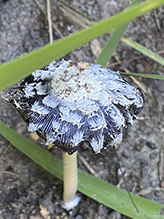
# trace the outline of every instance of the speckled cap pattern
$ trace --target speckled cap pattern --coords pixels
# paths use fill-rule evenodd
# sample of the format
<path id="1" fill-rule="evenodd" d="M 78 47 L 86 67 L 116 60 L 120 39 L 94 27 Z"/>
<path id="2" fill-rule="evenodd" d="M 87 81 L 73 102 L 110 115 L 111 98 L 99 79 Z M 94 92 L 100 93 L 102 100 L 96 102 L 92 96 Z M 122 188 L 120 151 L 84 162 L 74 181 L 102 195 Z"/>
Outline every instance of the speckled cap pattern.
<path id="1" fill-rule="evenodd" d="M 16 108 L 23 118 L 28 124 L 28 131 L 32 132 L 36 132 L 39 136 L 43 137 L 48 145 L 53 143 L 64 151 L 70 154 L 74 153 L 82 142 L 87 141 L 96 153 L 101 152 L 102 148 L 109 145 L 114 146 L 120 143 L 122 139 L 123 130 L 133 124 L 133 120 L 137 117 L 143 107 L 144 103 L 143 95 L 141 91 L 124 80 L 119 73 L 103 67 L 99 65 L 83 62 L 73 63 L 75 62 L 63 60 L 59 62 L 53 62 L 41 70 L 38 70 L 34 72 L 21 83 L 19 87 L 15 88 L 10 94 L 8 100 L 13 103 Z"/>

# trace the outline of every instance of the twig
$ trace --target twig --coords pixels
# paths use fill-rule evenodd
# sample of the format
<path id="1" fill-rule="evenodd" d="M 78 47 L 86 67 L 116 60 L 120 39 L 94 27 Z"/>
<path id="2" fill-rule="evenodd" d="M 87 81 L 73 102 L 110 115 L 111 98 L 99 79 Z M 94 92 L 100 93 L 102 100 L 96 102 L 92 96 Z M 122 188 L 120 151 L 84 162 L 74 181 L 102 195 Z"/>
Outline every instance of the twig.
<path id="1" fill-rule="evenodd" d="M 141 88 L 144 93 L 147 94 L 147 92 L 145 88 L 143 87 L 141 83 L 132 76 L 129 76 L 134 82 L 137 86 Z M 115 58 L 119 64 L 121 62 L 117 56 L 115 56 Z M 129 73 L 130 72 L 126 69 L 124 69 L 124 71 Z"/>
<path id="2" fill-rule="evenodd" d="M 164 192 L 164 188 L 156 187 L 157 188 L 151 187 L 149 187 L 145 189 L 139 191 L 138 194 L 139 195 L 143 196 L 151 193 L 152 192 Z"/>
<path id="3" fill-rule="evenodd" d="M 121 175 L 122 173 L 122 179 L 124 183 L 125 187 L 126 191 L 127 190 L 129 198 L 132 204 L 136 210 L 136 212 L 139 212 L 139 210 L 129 191 L 129 189 L 127 185 L 127 182 L 125 174 L 128 176 L 128 171 L 130 174 L 131 170 L 131 167 L 126 173 L 122 172 Z M 118 160 L 119 160 L 118 155 L 115 150 L 114 152 L 115 156 L 117 159 Z M 117 168 L 119 171 L 120 167 L 120 165 L 118 162 L 117 164 Z M 117 185 L 117 187 L 120 187 L 121 182 L 120 181 Z"/>
<path id="4" fill-rule="evenodd" d="M 89 164 L 83 157 L 83 155 L 82 157 L 79 153 L 78 156 L 81 161 L 90 172 L 91 173 L 95 176 L 98 177 L 98 175 L 94 170 Z"/>
<path id="5" fill-rule="evenodd" d="M 44 9 L 42 8 L 38 0 L 35 0 L 36 3 L 41 12 L 45 15 Z"/>
<path id="6" fill-rule="evenodd" d="M 143 87 L 142 85 L 139 81 L 134 78 L 136 77 L 130 76 L 129 76 L 139 88 L 141 88 L 142 91 L 146 94 L 147 94 L 147 92 L 145 88 L 144 89 L 144 85 Z M 130 72 L 126 69 L 123 70 L 128 73 Z"/>
<path id="7" fill-rule="evenodd" d="M 164 36 L 164 34 L 162 30 L 158 19 L 157 18 L 156 10 L 154 10 L 154 14 L 155 20 L 157 27 L 161 33 L 162 35 L 163 38 Z"/>
<path id="8" fill-rule="evenodd" d="M 117 65 L 121 65 L 123 62 L 124 61 L 116 60 L 118 61 L 107 65 L 107 68 L 110 68 Z M 136 56 L 132 59 L 131 63 L 132 62 L 135 60 L 142 59 L 146 57 L 146 55 L 138 55 L 140 56 Z M 154 52 L 159 55 L 161 54 L 164 54 L 164 50 L 159 50 L 161 51 Z"/>
<path id="9" fill-rule="evenodd" d="M 63 37 L 63 35 L 59 29 L 58 28 L 56 24 L 54 23 L 52 23 L 52 29 L 53 29 L 58 33 L 61 38 Z M 37 1 L 39 0 L 35 0 L 36 3 L 38 7 L 42 13 L 45 17 L 46 18 L 47 18 L 46 14 L 44 10 L 41 6 L 39 2 Z"/>
<path id="10" fill-rule="evenodd" d="M 161 147 L 160 154 L 159 167 L 159 180 L 161 184 L 163 180 L 163 166 L 164 162 L 163 159 L 164 157 L 163 150 Z"/>
<path id="11" fill-rule="evenodd" d="M 57 24 L 53 23 L 52 22 L 52 26 L 55 31 L 59 34 L 60 38 L 64 37 L 63 36 L 62 32 L 60 30 L 57 26 Z"/>
<path id="12" fill-rule="evenodd" d="M 107 65 L 106 67 L 109 68 L 113 67 L 117 65 L 120 65 L 124 62 L 122 61 L 118 62 L 115 62 Z"/>
<path id="13" fill-rule="evenodd" d="M 54 43 L 53 42 L 53 37 L 52 24 L 51 15 L 51 11 L 50 0 L 47 0 L 47 10 L 48 24 L 49 36 L 50 44 Z"/>
<path id="14" fill-rule="evenodd" d="M 20 175 L 12 172 L 4 171 L 0 171 L 1 174 L 7 174 L 15 176 L 19 176 Z"/>

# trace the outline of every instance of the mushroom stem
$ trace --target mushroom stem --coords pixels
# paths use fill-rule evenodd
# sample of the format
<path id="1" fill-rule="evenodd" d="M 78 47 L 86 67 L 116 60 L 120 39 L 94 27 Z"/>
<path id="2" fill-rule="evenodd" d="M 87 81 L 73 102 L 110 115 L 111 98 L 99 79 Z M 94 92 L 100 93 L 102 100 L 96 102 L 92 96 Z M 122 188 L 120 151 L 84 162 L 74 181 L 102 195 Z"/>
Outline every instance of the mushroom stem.
<path id="1" fill-rule="evenodd" d="M 69 210 L 75 207 L 78 203 L 80 199 L 79 197 L 75 195 L 77 190 L 78 183 L 78 179 L 77 162 L 77 152 L 75 152 L 71 155 L 70 155 L 67 153 L 63 153 L 63 174 L 64 190 L 63 195 L 64 203 L 64 207 L 68 210 Z"/>

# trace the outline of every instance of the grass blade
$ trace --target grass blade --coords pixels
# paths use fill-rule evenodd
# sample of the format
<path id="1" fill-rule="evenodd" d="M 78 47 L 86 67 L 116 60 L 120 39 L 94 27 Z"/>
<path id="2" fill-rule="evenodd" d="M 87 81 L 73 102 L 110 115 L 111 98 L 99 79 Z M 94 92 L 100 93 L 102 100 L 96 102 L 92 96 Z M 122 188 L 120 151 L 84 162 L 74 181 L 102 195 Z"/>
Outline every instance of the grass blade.
<path id="1" fill-rule="evenodd" d="M 105 33 L 110 30 L 119 26 L 154 9 L 164 4 L 164 0 L 149 0 L 139 5 L 134 6 L 118 14 L 99 22 L 95 23 L 91 26 L 75 33 L 64 38 L 56 41 L 52 44 L 49 44 L 39 49 L 27 54 L 8 63 L 4 63 L 4 64 L 0 66 L 0 90 L 1 90 L 20 80 L 34 71 L 46 65 L 53 60 L 61 57 L 67 53 L 97 37 Z"/>
<path id="2" fill-rule="evenodd" d="M 149 50 L 143 46 L 133 41 L 128 38 L 123 37 L 122 40 L 123 42 L 135 49 L 142 53 L 150 58 L 154 60 L 160 64 L 164 66 L 164 59 L 155 53 L 150 50 Z"/>
<path id="3" fill-rule="evenodd" d="M 120 26 L 116 29 L 114 31 L 109 38 L 106 44 L 103 48 L 100 54 L 96 60 L 95 61 L 96 64 L 100 64 L 105 67 L 107 63 L 111 58 L 113 53 L 116 49 L 117 46 L 120 41 L 120 40 L 124 33 L 129 23 L 130 22 L 126 23 Z M 135 5 L 140 3 L 140 0 L 133 0 L 133 1 L 129 8 Z"/>
<path id="4" fill-rule="evenodd" d="M 95 61 L 96 64 L 100 64 L 105 67 L 109 60 L 111 59 L 112 55 L 116 48 L 122 36 L 128 25 L 127 23 L 125 24 L 124 24 L 117 28 L 111 35 L 106 44 L 103 48 L 103 49 L 98 57 Z"/>
<path id="5" fill-rule="evenodd" d="M 154 79 L 164 80 L 164 75 L 150 74 L 138 73 L 134 73 L 128 72 L 130 73 L 124 72 L 120 72 L 120 74 L 130 76 L 142 77 Z"/>
<path id="6" fill-rule="evenodd" d="M 163 207 L 163 205 L 159 203 L 151 201 L 133 194 L 130 195 L 132 199 L 135 204 L 135 207 L 132 203 L 128 193 L 124 190 L 118 188 L 102 180 L 90 175 L 83 171 L 79 169 L 78 173 L 79 175 L 79 183 L 78 190 L 84 194 L 105 205 L 109 207 L 126 215 L 135 219 L 164 219 L 164 215 L 161 214 Z M 47 151 L 37 145 L 26 139 L 20 135 L 0 121 L 0 134 L 4 137 L 10 142 L 17 148 L 29 157 L 46 170 L 60 179 L 64 178 L 63 177 L 62 172 L 62 161 L 55 157 Z"/>

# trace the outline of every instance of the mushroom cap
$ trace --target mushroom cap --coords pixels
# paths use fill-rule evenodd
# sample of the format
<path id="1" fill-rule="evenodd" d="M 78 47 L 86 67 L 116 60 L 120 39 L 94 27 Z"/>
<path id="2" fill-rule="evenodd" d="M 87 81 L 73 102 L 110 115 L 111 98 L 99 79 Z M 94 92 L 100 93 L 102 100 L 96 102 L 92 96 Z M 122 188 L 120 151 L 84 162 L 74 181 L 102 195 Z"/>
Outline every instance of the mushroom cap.
<path id="1" fill-rule="evenodd" d="M 85 62 L 75 62 L 63 60 L 59 62 L 53 62 L 44 68 L 36 71 L 22 81 L 19 87 L 15 88 L 9 95 L 9 101 L 12 102 L 22 117 L 28 124 L 28 131 L 35 132 L 40 136 L 45 139 L 47 145 L 54 144 L 62 150 L 71 154 L 75 152 L 81 143 L 87 141 L 96 153 L 101 152 L 102 148 L 108 146 L 108 145 L 115 146 L 121 142 L 124 129 L 133 124 L 133 120 L 136 119 L 144 105 L 144 100 L 143 95 L 139 88 L 134 87 L 121 77 L 119 73 L 98 65 Z"/>

